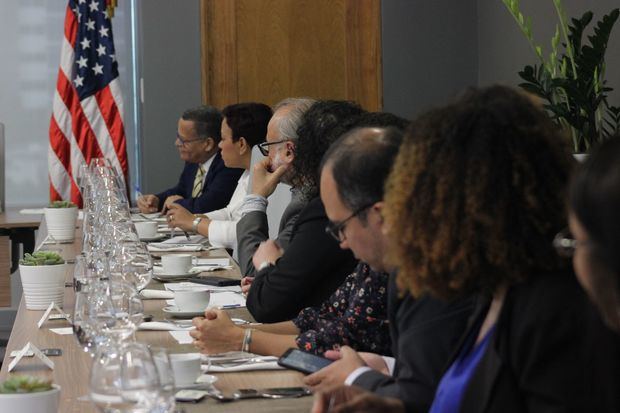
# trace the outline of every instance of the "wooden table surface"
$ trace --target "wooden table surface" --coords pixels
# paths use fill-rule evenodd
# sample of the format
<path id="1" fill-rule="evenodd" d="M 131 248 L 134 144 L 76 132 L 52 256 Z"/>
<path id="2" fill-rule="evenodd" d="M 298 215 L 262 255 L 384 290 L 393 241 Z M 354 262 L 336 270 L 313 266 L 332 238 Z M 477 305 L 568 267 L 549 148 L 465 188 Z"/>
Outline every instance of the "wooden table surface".
<path id="1" fill-rule="evenodd" d="M 89 355 L 82 351 L 73 335 L 59 335 L 50 331 L 49 328 L 71 327 L 66 320 L 47 321 L 39 330 L 36 325 L 44 311 L 26 310 L 24 301 L 22 297 L 0 374 L 0 380 L 4 380 L 8 375 L 19 374 L 30 374 L 51 379 L 62 388 L 59 412 L 97 412 L 93 404 L 87 399 L 90 368 L 92 361 Z M 248 400 L 223 403 L 210 399 L 204 399 L 199 403 L 177 403 L 187 412 L 272 412 L 309 411 L 312 401 L 311 396 L 297 399 L 265 400 Z M 257 371 L 230 373 L 216 373 L 218 380 L 215 386 L 227 395 L 240 388 L 264 388 L 301 386 L 303 374 L 285 369 L 276 371 Z M 7 372 L 10 361 L 9 355 L 11 351 L 21 349 L 29 340 L 39 348 L 60 348 L 63 353 L 61 357 L 50 357 L 56 366 L 52 372 L 33 358 L 25 358 L 12 373 Z M 168 348 L 170 353 L 191 352 L 197 351 L 192 345 L 182 345 L 177 343 L 168 332 L 140 331 L 135 334 L 138 341 Z M 145 314 L 152 314 L 155 320 L 163 320 L 165 300 L 143 300 Z M 80 250 L 77 242 L 72 244 L 62 244 L 52 247 L 62 249 L 61 253 L 65 259 L 73 258 Z M 72 288 L 65 288 L 64 311 L 71 314 L 74 301 L 74 293 Z M 200 253 L 204 257 L 219 257 L 228 256 L 224 249 Z M 246 309 L 231 310 L 231 316 L 252 320 Z M 233 270 L 217 272 L 218 275 L 240 278 L 239 268 L 235 266 Z M 66 280 L 71 282 L 73 269 L 73 265 L 68 265 Z M 38 238 L 38 242 L 44 239 L 46 230 L 43 222 Z M 147 288 L 164 288 L 161 283 L 154 281 Z"/>
<path id="2" fill-rule="evenodd" d="M 0 213 L 0 228 L 36 228 L 40 225 L 43 215 L 41 214 L 20 214 L 19 211 L 23 208 L 17 207 L 11 207 Z"/>

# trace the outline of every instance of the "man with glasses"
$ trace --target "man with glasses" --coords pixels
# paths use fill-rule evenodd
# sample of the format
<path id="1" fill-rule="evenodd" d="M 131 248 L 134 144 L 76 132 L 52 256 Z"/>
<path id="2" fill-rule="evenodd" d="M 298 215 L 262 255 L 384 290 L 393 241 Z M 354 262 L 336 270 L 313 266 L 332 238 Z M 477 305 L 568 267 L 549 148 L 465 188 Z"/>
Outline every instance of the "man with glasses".
<path id="1" fill-rule="evenodd" d="M 167 210 L 172 203 L 177 203 L 193 213 L 205 213 L 225 207 L 230 200 L 243 170 L 238 168 L 227 168 L 222 159 L 218 145 L 221 139 L 221 131 L 222 115 L 216 108 L 209 106 L 203 106 L 186 110 L 179 119 L 175 145 L 179 152 L 180 158 L 186 163 L 177 185 L 156 195 L 152 194 L 144 195 L 138 198 L 138 206 L 143 214 Z"/>
<path id="2" fill-rule="evenodd" d="M 471 299 L 467 298 L 449 302 L 443 302 L 422 294 L 414 299 L 410 294 L 399 294 L 394 273 L 388 281 L 388 314 L 393 358 L 371 353 L 359 353 L 344 345 L 339 352 L 327 352 L 327 356 L 338 360 L 327 367 L 307 377 L 305 383 L 323 391 L 333 391 L 330 387 L 345 384 L 358 386 L 383 396 L 393 397 L 402 400 L 410 411 L 427 411 L 443 369 L 466 325 L 467 320 L 473 308 Z M 321 195 L 330 223 L 326 229 L 343 249 L 351 249 L 356 257 L 378 272 L 391 270 L 386 259 L 388 241 L 382 213 L 384 206 L 383 197 L 384 185 L 402 140 L 402 132 L 395 128 L 364 127 L 352 130 L 334 143 L 323 159 L 321 170 Z M 338 389 L 352 397 L 358 394 L 356 389 L 348 390 Z"/>
<path id="3" fill-rule="evenodd" d="M 274 108 L 274 113 L 267 127 L 266 141 L 258 145 L 260 151 L 266 158 L 254 166 L 251 193 L 245 197 L 242 209 L 242 218 L 237 224 L 238 257 L 241 273 L 246 277 L 241 284 L 246 292 L 256 271 L 251 259 L 261 243 L 269 238 L 269 231 L 266 211 L 268 203 L 268 198 L 275 190 L 279 182 L 291 185 L 291 179 L 294 172 L 291 165 L 295 156 L 295 147 L 298 138 L 297 131 L 303 115 L 316 100 L 307 98 L 288 98 L 278 103 Z M 281 218 L 276 242 L 284 250 L 288 245 L 293 227 L 301 210 L 307 203 L 300 195 L 299 190 L 293 189 L 291 201 L 284 211 Z"/>

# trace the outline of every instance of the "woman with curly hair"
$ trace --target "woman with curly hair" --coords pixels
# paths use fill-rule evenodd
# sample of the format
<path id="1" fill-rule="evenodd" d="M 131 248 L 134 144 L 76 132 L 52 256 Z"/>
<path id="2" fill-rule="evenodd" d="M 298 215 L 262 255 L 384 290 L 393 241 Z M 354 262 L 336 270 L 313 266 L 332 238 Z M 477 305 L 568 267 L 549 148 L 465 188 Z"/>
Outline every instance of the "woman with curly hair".
<path id="1" fill-rule="evenodd" d="M 565 196 L 573 161 L 565 139 L 538 105 L 525 95 L 507 87 L 493 87 L 468 91 L 454 103 L 428 112 L 413 122 L 404 140 L 387 185 L 385 218 L 392 242 L 391 259 L 398 269 L 398 286 L 416 296 L 425 293 L 447 299 L 477 293 L 478 303 L 469 326 L 438 385 L 430 412 L 563 412 L 610 411 L 609 406 L 593 398 L 587 372 L 593 355 L 586 352 L 589 342 L 588 333 L 599 327 L 592 325 L 587 298 L 570 270 L 570 264 L 557 255 L 552 244 L 555 234 L 566 225 Z M 353 390 L 331 392 L 334 397 L 341 397 L 341 412 L 352 406 L 373 406 L 368 411 L 380 411 L 382 403 L 394 409 L 396 401 Z M 619 373 L 610 366 L 597 371 L 598 380 L 609 381 Z M 320 396 L 314 411 L 320 411 L 326 398 Z"/>

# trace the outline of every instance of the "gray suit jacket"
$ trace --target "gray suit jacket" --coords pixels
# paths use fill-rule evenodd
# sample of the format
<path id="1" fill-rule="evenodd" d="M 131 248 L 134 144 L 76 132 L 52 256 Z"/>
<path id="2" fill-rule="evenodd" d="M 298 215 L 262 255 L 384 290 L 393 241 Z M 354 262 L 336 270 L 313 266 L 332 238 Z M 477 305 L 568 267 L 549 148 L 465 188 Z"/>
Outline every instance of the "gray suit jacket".
<path id="1" fill-rule="evenodd" d="M 238 260 L 242 276 L 255 276 L 257 272 L 252 262 L 252 258 L 260 243 L 269 239 L 269 232 L 267 214 L 262 211 L 251 211 L 243 216 L 237 224 L 237 248 Z M 302 198 L 297 191 L 293 191 L 291 201 L 284 211 L 281 218 L 280 222 L 278 235 L 276 241 L 281 248 L 286 249 L 290 240 L 292 229 L 301 211 L 307 203 Z"/>

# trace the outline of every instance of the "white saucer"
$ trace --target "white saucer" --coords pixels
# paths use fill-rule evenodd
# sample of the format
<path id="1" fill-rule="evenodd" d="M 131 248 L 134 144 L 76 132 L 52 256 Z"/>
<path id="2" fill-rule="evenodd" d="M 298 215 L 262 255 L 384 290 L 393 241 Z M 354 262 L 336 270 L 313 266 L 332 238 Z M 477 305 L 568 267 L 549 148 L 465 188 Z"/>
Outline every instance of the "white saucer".
<path id="1" fill-rule="evenodd" d="M 179 308 L 174 305 L 169 305 L 164 307 L 162 311 L 167 314 L 168 314 L 174 317 L 191 317 L 202 316 L 204 315 L 204 311 L 205 310 L 196 312 L 194 311 L 182 311 L 178 309 Z"/>
<path id="2" fill-rule="evenodd" d="M 152 237 L 140 237 L 140 241 L 147 242 L 154 241 L 158 241 L 163 239 L 167 237 L 169 235 L 164 233 L 163 233 L 158 233 L 156 236 Z"/>
<path id="3" fill-rule="evenodd" d="M 187 278 L 201 273 L 203 271 L 198 268 L 192 268 L 189 272 L 181 274 L 171 274 L 165 273 L 161 267 L 155 266 L 153 268 L 153 275 L 158 278 L 167 280 Z"/>

